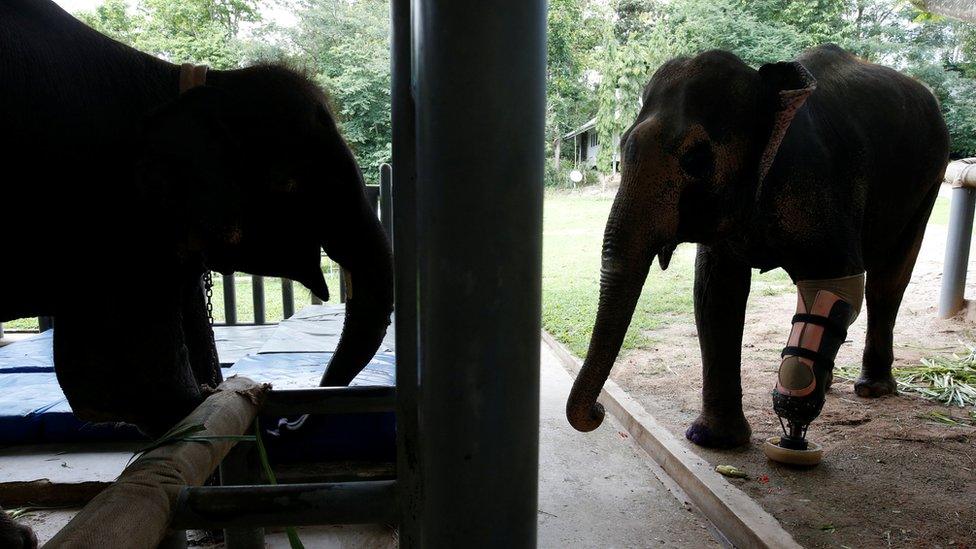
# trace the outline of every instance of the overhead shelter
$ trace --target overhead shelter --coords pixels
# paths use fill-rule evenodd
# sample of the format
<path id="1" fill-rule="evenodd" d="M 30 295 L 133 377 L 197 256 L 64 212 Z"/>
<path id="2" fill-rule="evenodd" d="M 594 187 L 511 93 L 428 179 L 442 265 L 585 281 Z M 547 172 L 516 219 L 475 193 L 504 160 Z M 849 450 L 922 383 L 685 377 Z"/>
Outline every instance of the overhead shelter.
<path id="1" fill-rule="evenodd" d="M 923 10 L 945 16 L 970 22 L 976 22 L 976 1 L 970 0 L 911 0 L 914 5 Z"/>

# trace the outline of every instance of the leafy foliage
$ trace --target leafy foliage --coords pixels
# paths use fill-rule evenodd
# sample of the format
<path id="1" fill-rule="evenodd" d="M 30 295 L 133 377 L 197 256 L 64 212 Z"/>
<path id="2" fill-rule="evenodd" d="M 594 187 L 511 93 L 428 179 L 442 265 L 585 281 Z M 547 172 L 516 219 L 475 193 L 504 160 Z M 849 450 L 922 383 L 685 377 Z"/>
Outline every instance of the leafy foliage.
<path id="1" fill-rule="evenodd" d="M 907 0 L 549 0 L 546 147 L 552 155 L 562 136 L 596 115 L 601 147 L 598 165 L 603 172 L 610 171 L 617 139 L 638 114 L 642 88 L 659 66 L 672 57 L 717 48 L 731 51 L 753 66 L 794 57 L 805 48 L 833 41 L 868 60 L 892 66 L 928 83 L 939 98 L 951 133 L 953 157 L 976 155 L 976 26 L 926 13 Z M 78 15 L 85 22 L 120 41 L 170 60 L 207 63 L 216 68 L 232 68 L 257 60 L 282 60 L 305 69 L 329 91 L 344 134 L 369 179 L 375 177 L 375 166 L 390 159 L 391 149 L 389 75 L 389 0 L 273 0 L 297 13 L 297 26 L 284 31 L 262 20 L 259 0 L 136 0 L 106 0 L 95 9 Z M 571 157 L 572 147 L 564 146 L 561 157 Z"/>
<path id="2" fill-rule="evenodd" d="M 367 179 L 376 178 L 377 166 L 391 159 L 390 84 L 389 2 L 385 0 L 300 0 L 292 4 L 299 15 L 299 25 L 290 34 L 298 62 L 306 67 L 325 89 L 329 90 L 345 138 L 355 153 Z"/>
<path id="3" fill-rule="evenodd" d="M 244 59 L 244 44 L 237 38 L 241 22 L 258 22 L 257 0 L 139 0 L 134 11 L 130 11 L 126 0 L 107 0 L 93 11 L 79 13 L 78 17 L 88 25 L 111 37 L 144 51 L 177 62 L 207 63 L 217 69 L 236 68 Z"/>
<path id="4" fill-rule="evenodd" d="M 602 143 L 611 143 L 634 119 L 639 107 L 635 102 L 643 86 L 659 66 L 675 55 L 692 55 L 710 49 L 730 50 L 752 66 L 791 58 L 806 48 L 825 43 L 835 42 L 865 59 L 895 67 L 927 83 L 939 97 L 952 139 L 952 155 L 956 157 L 976 155 L 976 117 L 976 26 L 923 13 L 905 0 L 675 0 L 668 2 L 649 0 L 617 0 L 614 32 L 604 33 L 600 61 L 602 80 L 598 90 L 597 127 Z M 612 151 L 603 146 L 598 166 L 608 172 Z"/>

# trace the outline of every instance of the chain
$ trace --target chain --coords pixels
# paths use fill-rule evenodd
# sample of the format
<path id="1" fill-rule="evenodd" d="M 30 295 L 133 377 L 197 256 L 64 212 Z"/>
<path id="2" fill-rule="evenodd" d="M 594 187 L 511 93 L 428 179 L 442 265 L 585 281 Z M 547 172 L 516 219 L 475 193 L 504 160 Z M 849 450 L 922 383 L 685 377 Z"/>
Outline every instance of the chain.
<path id="1" fill-rule="evenodd" d="M 216 347 L 215 333 L 213 328 L 214 322 L 212 298 L 213 298 L 213 285 L 212 272 L 207 268 L 204 275 L 204 290 L 206 301 L 206 306 L 209 323 L 211 340 L 211 358 L 213 367 L 219 377 L 220 365 L 219 358 Z M 210 380 L 214 387 L 220 382 L 219 378 Z"/>
<path id="2" fill-rule="evenodd" d="M 204 284 L 206 301 L 206 305 L 209 322 L 212 328 L 214 323 L 213 308 L 212 300 L 213 296 L 213 286 L 212 273 L 209 269 L 205 271 L 204 280 Z"/>

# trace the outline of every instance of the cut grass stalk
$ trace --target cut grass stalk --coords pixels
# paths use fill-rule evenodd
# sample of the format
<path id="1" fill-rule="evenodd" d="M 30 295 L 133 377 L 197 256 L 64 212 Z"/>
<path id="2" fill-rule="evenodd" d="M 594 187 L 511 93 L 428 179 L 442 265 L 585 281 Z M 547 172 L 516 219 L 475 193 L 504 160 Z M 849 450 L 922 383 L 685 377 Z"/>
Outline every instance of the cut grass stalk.
<path id="1" fill-rule="evenodd" d="M 917 394 L 926 399 L 952 406 L 976 406 L 976 346 L 965 344 L 966 349 L 965 353 L 921 359 L 920 364 L 912 366 L 894 368 L 892 372 L 897 384 L 899 391 Z M 841 378 L 851 380 L 857 379 L 859 372 L 857 367 L 848 365 L 836 368 L 835 375 Z"/>
<path id="2" fill-rule="evenodd" d="M 278 485 L 276 477 L 270 465 L 270 463 L 260 432 L 260 426 L 258 418 L 255 418 L 254 423 L 255 434 L 254 437 L 263 470 L 271 485 Z M 297 531 L 292 527 L 286 527 L 285 531 L 292 549 L 304 549 L 304 546 L 297 534 Z"/>

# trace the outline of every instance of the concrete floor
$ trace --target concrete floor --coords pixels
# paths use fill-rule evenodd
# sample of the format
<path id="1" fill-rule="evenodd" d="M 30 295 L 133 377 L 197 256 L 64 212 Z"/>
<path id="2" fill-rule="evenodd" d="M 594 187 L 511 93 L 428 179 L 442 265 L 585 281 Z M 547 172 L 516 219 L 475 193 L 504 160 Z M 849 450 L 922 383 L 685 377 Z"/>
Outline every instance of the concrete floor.
<path id="1" fill-rule="evenodd" d="M 565 400 L 571 386 L 571 378 L 548 348 L 542 346 L 541 395 L 539 519 L 538 547 L 719 547 L 707 522 L 683 502 L 680 491 L 675 488 L 676 496 L 657 477 L 664 474 L 611 417 L 595 432 L 583 434 L 572 430 L 564 416 Z M 69 482 L 83 480 L 110 480 L 122 470 L 131 453 L 107 448 L 101 457 L 74 449 L 64 454 L 48 446 L 32 460 L 21 450 L 0 450 L 0 470 L 4 481 L 47 478 Z M 306 547 L 383 548 L 396 546 L 395 531 L 387 526 L 358 526 L 302 528 L 298 532 Z M 21 519 L 35 527 L 42 542 L 48 539 L 74 515 L 73 510 L 46 510 L 28 514 Z M 269 547 L 288 547 L 288 542 L 282 532 L 268 534 Z"/>

